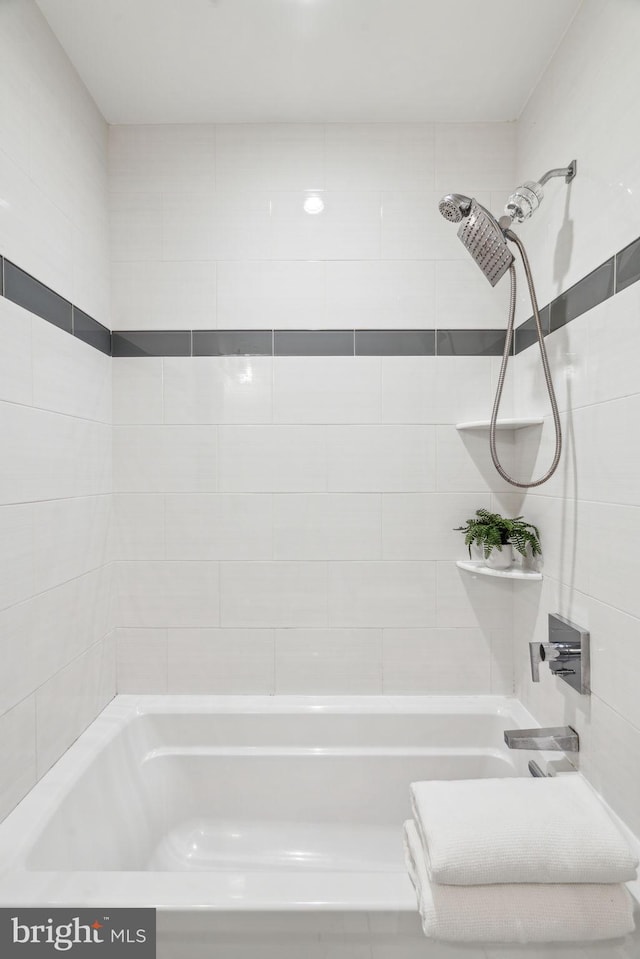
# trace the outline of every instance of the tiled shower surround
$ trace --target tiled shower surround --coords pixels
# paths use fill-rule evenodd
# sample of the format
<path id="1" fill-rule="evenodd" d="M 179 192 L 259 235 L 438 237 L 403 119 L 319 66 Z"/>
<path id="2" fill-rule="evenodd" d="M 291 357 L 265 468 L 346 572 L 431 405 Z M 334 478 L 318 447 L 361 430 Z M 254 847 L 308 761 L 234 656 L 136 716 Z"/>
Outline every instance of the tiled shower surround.
<path id="1" fill-rule="evenodd" d="M 511 688 L 511 587 L 505 582 L 477 583 L 455 568 L 461 536 L 452 530 L 479 506 L 499 505 L 500 482 L 493 482 L 486 446 L 456 432 L 454 422 L 477 415 L 479 396 L 490 397 L 498 363 L 494 356 L 379 355 L 387 351 L 436 352 L 434 327 L 461 328 L 474 342 L 501 322 L 506 290 L 493 294 L 436 208 L 444 186 L 462 178 L 489 203 L 500 204 L 514 176 L 514 125 L 327 125 L 291 126 L 113 127 L 110 131 L 113 315 L 114 337 L 114 497 L 119 689 L 124 691 L 265 693 L 502 692 Z M 123 352 L 179 350 L 177 331 L 170 347 L 163 346 L 162 330 L 193 330 L 193 354 L 238 348 L 265 356 L 122 356 Z M 308 197 L 322 198 L 324 211 L 311 215 L 303 208 Z"/>
<path id="2" fill-rule="evenodd" d="M 634 570 L 640 503 L 635 437 L 637 419 L 638 283 L 637 247 L 621 252 L 640 233 L 638 135 L 626 118 L 634 113 L 640 12 L 629 3 L 587 0 L 518 123 L 111 127 L 105 125 L 32 2 L 7 1 L 0 9 L 0 68 L 5 102 L 0 123 L 0 254 L 66 299 L 75 337 L 0 296 L 0 438 L 7 462 L 2 480 L 0 745 L 3 768 L 0 814 L 6 812 L 74 739 L 114 692 L 516 692 L 543 724 L 571 723 L 580 732 L 583 770 L 638 834 L 637 806 L 640 724 L 634 680 L 639 668 L 640 619 Z M 456 432 L 455 422 L 489 417 L 508 296 L 507 280 L 492 291 L 436 208 L 442 193 L 461 189 L 497 211 L 513 185 L 575 158 L 580 172 L 571 187 L 552 180 L 537 218 L 520 229 L 533 264 L 563 414 L 566 449 L 556 478 L 524 498 L 504 486 L 490 462 L 486 434 Z M 542 585 L 472 578 L 454 566 L 465 553 L 457 526 L 481 505 L 524 515 L 541 526 L 545 555 Z M 539 687 L 527 678 L 527 642 L 544 638 L 546 613 L 566 614 L 592 632 L 593 696 L 581 699 L 543 671 Z M 502 415 L 547 412 L 529 327 L 516 336 L 516 395 L 509 384 Z M 546 469 L 552 430 L 546 427 L 499 438 L 506 466 L 526 473 Z M 106 348 L 105 335 L 90 320 L 114 330 L 112 359 L 87 344 L 87 329 Z M 304 212 L 309 199 L 325 204 L 321 213 Z M 519 322 L 530 315 L 520 290 Z M 112 230 L 109 276 L 106 214 Z"/>
<path id="3" fill-rule="evenodd" d="M 114 437 L 116 516 L 123 509 L 129 538 L 122 550 L 119 673 L 122 688 L 251 692 L 491 691 L 509 683 L 509 587 L 502 583 L 480 597 L 481 615 L 474 611 L 464 582 L 450 562 L 459 540 L 451 529 L 479 504 L 491 503 L 486 457 L 471 463 L 451 424 L 472 407 L 477 390 L 490 389 L 495 366 L 488 357 L 456 360 L 467 384 L 455 389 L 448 363 L 428 356 L 280 357 L 114 360 L 118 396 Z M 436 210 L 439 182 L 451 179 L 462 157 L 474 153 L 473 182 L 486 202 L 501 202 L 512 176 L 514 128 L 510 125 L 427 125 L 119 127 L 110 130 L 114 328 L 134 333 L 114 335 L 114 354 L 134 352 L 162 338 L 150 331 L 166 328 L 173 339 L 171 352 L 191 352 L 177 328 L 193 329 L 192 353 L 216 350 L 206 330 L 243 331 L 243 349 L 262 353 L 385 352 L 385 330 L 405 329 L 403 349 L 433 354 L 437 317 L 447 326 L 471 327 L 469 337 L 486 348 L 484 329 L 495 325 L 494 301 Z M 448 527 L 434 538 L 427 518 L 446 509 Z M 455 312 L 445 303 L 461 286 L 474 298 L 475 309 L 460 295 Z M 303 208 L 309 197 L 323 199 L 324 211 L 309 215 Z M 147 670 L 152 647 L 157 669 Z"/>
<path id="4" fill-rule="evenodd" d="M 451 531 L 479 505 L 490 505 L 488 454 L 474 440 L 475 462 L 452 423 L 474 406 L 478 389 L 490 391 L 495 361 L 489 358 L 375 357 L 168 357 L 114 360 L 114 513 L 118 531 L 117 548 L 119 682 L 123 690 L 189 692 L 486 692 L 510 689 L 510 583 L 467 580 L 452 562 L 460 553 L 460 534 Z M 452 386 L 458 370 L 465 375 L 467 389 Z"/>
<path id="5" fill-rule="evenodd" d="M 115 694 L 115 643 L 111 628 L 108 545 L 112 482 L 111 453 L 111 358 L 5 297 L 0 297 L 0 582 L 0 816 L 4 816 L 59 757 Z M 0 5 L 0 253 L 61 295 L 78 307 L 77 333 L 83 333 L 85 314 L 109 325 L 109 295 L 106 124 L 33 3 L 7 0 Z M 8 290 L 15 278 L 4 275 Z"/>
<path id="6" fill-rule="evenodd" d="M 556 328 L 545 340 L 555 375 L 565 437 L 565 450 L 556 477 L 524 497 L 514 496 L 512 506 L 543 528 L 545 549 L 544 581 L 528 591 L 514 591 L 514 643 L 516 692 L 542 725 L 571 723 L 581 735 L 581 763 L 585 774 L 636 833 L 640 835 L 640 697 L 640 613 L 637 546 L 640 535 L 640 457 L 638 448 L 640 321 L 640 260 L 638 244 L 619 254 L 616 294 L 567 324 Z M 518 177 L 538 176 L 542 170 L 576 156 L 582 165 L 567 195 L 553 198 L 521 231 L 535 268 L 541 301 L 545 303 L 633 240 L 640 231 L 640 159 L 637 130 L 623 121 L 636 107 L 636 93 L 640 75 L 636 40 L 640 26 L 640 10 L 636 4 L 586 2 L 518 122 Z M 544 638 L 546 612 L 557 611 L 591 630 L 592 696 L 579 697 L 543 671 L 540 686 L 530 683 L 527 642 Z M 524 415 L 542 409 L 543 388 L 535 348 L 516 357 L 517 410 Z M 536 462 L 534 469 L 542 472 L 551 457 L 552 427 L 547 418 L 542 435 L 521 436 L 522 455 Z"/>

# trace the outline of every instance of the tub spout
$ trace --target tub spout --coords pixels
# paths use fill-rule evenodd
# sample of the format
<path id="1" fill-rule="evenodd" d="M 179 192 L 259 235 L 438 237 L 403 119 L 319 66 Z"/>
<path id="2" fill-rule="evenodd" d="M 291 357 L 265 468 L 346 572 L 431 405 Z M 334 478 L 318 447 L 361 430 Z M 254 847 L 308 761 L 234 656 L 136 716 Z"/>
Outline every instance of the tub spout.
<path id="1" fill-rule="evenodd" d="M 504 730 L 504 741 L 510 749 L 552 750 L 567 752 L 579 752 L 579 735 L 570 725 L 564 727 L 556 727 Z"/>

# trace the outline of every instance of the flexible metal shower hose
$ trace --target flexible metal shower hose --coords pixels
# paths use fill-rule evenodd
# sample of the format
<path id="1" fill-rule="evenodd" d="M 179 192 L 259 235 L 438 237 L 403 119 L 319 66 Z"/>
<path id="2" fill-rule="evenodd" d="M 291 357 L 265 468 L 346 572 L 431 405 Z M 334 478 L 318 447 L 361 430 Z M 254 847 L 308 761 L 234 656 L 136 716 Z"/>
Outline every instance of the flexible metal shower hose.
<path id="1" fill-rule="evenodd" d="M 512 343 L 516 306 L 516 274 L 513 262 L 509 267 L 511 284 L 508 323 L 504 349 L 490 424 L 490 448 L 493 464 L 500 475 L 511 485 L 521 488 L 532 488 L 543 484 L 552 476 L 558 466 L 562 449 L 562 435 L 560 417 L 546 352 L 533 280 L 527 254 L 519 237 L 510 230 L 506 230 L 504 235 L 517 246 L 522 259 L 533 311 L 544 374 L 554 422 L 555 434 L 555 453 L 551 464 L 545 475 L 538 479 L 530 482 L 520 482 L 511 477 L 504 469 L 499 461 L 496 448 L 496 425 Z"/>

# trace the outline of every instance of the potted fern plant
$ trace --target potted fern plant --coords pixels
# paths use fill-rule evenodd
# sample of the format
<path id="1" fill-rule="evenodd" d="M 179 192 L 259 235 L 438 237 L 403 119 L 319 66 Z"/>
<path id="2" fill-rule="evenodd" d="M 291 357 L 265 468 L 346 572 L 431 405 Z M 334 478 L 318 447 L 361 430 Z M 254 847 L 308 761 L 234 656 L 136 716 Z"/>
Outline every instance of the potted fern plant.
<path id="1" fill-rule="evenodd" d="M 486 565 L 496 569 L 508 569 L 513 563 L 513 548 L 525 558 L 529 549 L 533 557 L 542 554 L 538 529 L 535 525 L 525 522 L 521 516 L 510 519 L 482 508 L 477 510 L 474 518 L 468 519 L 465 525 L 455 529 L 465 534 L 465 544 L 468 548 L 470 558 L 472 545 L 476 544 L 482 551 Z"/>

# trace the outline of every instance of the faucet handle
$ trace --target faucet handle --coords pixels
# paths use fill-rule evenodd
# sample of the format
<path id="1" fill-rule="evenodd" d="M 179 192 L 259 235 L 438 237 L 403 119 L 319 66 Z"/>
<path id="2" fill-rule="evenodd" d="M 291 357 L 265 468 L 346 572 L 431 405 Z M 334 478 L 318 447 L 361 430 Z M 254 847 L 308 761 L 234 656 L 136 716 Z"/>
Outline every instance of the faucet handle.
<path id="1" fill-rule="evenodd" d="M 532 681 L 536 683 L 540 683 L 540 664 L 544 661 L 542 645 L 538 642 L 529 642 L 529 650 L 531 673 Z"/>

